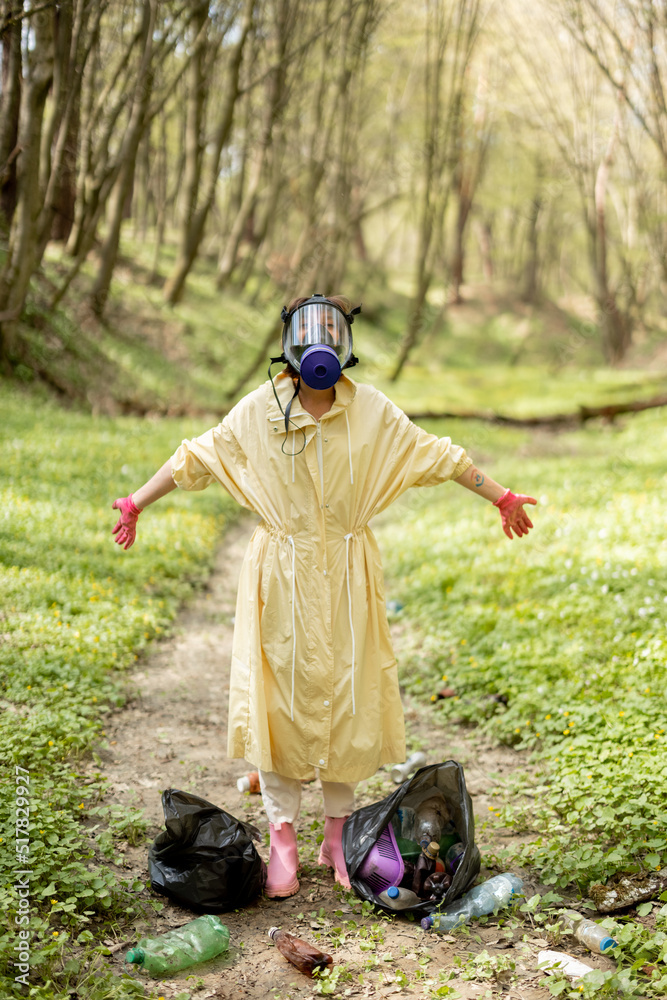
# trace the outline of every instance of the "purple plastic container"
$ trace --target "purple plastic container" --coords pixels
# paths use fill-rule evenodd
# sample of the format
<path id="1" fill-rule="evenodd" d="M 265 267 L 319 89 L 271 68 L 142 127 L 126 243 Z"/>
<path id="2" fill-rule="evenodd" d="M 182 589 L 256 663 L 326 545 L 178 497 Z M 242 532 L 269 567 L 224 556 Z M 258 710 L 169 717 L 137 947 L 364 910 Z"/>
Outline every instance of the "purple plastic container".
<path id="1" fill-rule="evenodd" d="M 376 896 L 392 886 L 398 886 L 404 877 L 404 863 L 397 844 L 392 825 L 390 822 L 383 830 L 361 865 L 358 871 L 358 875 L 368 886 Z"/>

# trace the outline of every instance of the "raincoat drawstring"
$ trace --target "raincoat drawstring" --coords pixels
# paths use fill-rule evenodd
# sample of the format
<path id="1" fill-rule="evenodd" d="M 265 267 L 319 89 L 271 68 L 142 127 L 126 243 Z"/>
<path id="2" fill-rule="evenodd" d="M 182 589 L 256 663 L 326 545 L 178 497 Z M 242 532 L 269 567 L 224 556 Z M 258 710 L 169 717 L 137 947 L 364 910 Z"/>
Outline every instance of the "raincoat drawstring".
<path id="1" fill-rule="evenodd" d="M 353 536 L 351 532 L 344 536 L 346 544 L 346 575 L 348 599 L 348 610 L 352 644 L 351 684 L 352 706 L 352 714 L 356 715 L 355 702 L 355 659 L 356 655 L 355 646 L 355 636 L 353 623 L 349 565 L 349 541 Z"/>
<path id="2" fill-rule="evenodd" d="M 296 566 L 294 538 L 290 535 L 288 538 L 292 552 L 292 585 L 291 606 L 292 624 L 293 646 L 292 662 L 291 681 L 291 692 L 290 713 L 291 721 L 294 722 L 295 672 L 296 646 L 295 611 L 295 572 Z"/>

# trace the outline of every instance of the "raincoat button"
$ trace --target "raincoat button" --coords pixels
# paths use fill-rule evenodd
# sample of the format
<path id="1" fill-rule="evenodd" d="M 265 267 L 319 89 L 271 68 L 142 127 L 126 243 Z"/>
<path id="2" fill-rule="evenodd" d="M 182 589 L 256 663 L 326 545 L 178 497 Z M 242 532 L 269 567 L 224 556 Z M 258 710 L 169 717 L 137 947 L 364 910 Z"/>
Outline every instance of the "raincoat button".
<path id="1" fill-rule="evenodd" d="M 323 571 L 323 575 L 327 576 L 327 571 L 325 568 Z"/>
<path id="2" fill-rule="evenodd" d="M 328 707 L 329 705 L 329 700 L 325 700 L 323 704 L 324 704 L 325 707 Z"/>
<path id="3" fill-rule="evenodd" d="M 325 763 L 324 759 L 320 759 L 319 763 L 320 765 L 324 765 Z"/>
<path id="4" fill-rule="evenodd" d="M 325 505 L 326 508 L 329 508 L 329 504 L 327 502 Z"/>
<path id="5" fill-rule="evenodd" d="M 325 443 L 328 443 L 328 438 L 325 437 L 324 440 Z"/>

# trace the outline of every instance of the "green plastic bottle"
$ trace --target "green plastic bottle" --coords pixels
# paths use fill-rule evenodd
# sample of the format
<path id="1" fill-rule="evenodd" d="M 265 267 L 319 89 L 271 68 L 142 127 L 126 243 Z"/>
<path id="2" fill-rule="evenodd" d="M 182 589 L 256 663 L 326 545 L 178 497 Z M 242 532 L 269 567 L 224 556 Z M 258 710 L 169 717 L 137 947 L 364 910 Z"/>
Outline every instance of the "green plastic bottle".
<path id="1" fill-rule="evenodd" d="M 206 914 L 182 926 L 157 937 L 141 939 L 136 946 L 126 953 L 126 962 L 135 964 L 155 977 L 180 970 L 215 957 L 226 951 L 229 946 L 229 930 L 216 915 Z"/>

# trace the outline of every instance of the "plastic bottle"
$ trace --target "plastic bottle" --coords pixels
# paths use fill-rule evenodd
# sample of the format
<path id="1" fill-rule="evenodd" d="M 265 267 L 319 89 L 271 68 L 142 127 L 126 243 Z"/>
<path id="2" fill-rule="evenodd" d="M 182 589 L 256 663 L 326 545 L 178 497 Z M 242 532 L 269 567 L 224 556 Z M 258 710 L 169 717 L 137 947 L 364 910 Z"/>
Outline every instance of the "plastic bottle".
<path id="1" fill-rule="evenodd" d="M 424 882 L 424 892 L 427 898 L 432 899 L 441 899 L 451 885 L 452 878 L 449 874 L 437 871 Z"/>
<path id="2" fill-rule="evenodd" d="M 443 829 L 449 824 L 449 812 L 443 796 L 441 792 L 437 792 L 422 801 L 415 810 L 416 814 L 415 839 L 420 842 L 425 839 L 432 841 L 439 841 L 442 835 Z"/>
<path id="3" fill-rule="evenodd" d="M 157 937 L 141 939 L 136 946 L 126 953 L 126 962 L 138 965 L 154 977 L 178 971 L 194 964 L 206 961 L 219 955 L 229 948 L 229 931 L 217 915 L 207 914 L 197 918 L 182 926 Z"/>
<path id="4" fill-rule="evenodd" d="M 260 794 L 260 789 L 259 776 L 258 772 L 250 772 L 250 773 L 241 777 L 237 781 L 237 788 L 239 792 L 248 792 L 251 794 Z"/>
<path id="5" fill-rule="evenodd" d="M 449 875 L 454 875 L 459 865 L 465 851 L 465 845 L 461 841 L 450 846 L 445 855 L 445 869 Z"/>
<path id="6" fill-rule="evenodd" d="M 300 971 L 310 976 L 315 969 L 322 970 L 332 967 L 333 961 L 332 956 L 317 949 L 313 946 L 287 931 L 282 930 L 276 927 L 271 927 L 267 934 L 271 937 L 279 951 Z"/>
<path id="7" fill-rule="evenodd" d="M 421 898 L 414 893 L 411 889 L 402 887 L 392 886 L 378 895 L 378 897 L 384 904 L 389 906 L 395 910 L 401 910 L 422 902 Z"/>
<path id="8" fill-rule="evenodd" d="M 425 930 L 430 929 L 441 932 L 447 932 L 468 923 L 471 918 L 491 913 L 509 903 L 514 896 L 520 894 L 523 884 L 520 878 L 511 873 L 505 873 L 494 877 L 477 886 L 444 908 L 438 913 L 424 918 L 420 923 Z"/>
<path id="9" fill-rule="evenodd" d="M 412 887 L 413 892 L 421 898 L 424 898 L 424 883 L 435 871 L 436 861 L 438 856 L 439 844 L 435 841 L 428 843 L 422 842 L 422 851 L 420 856 L 415 863 Z"/>
<path id="10" fill-rule="evenodd" d="M 421 853 L 421 847 L 416 841 L 407 839 L 400 836 L 396 836 L 397 846 L 404 861 L 416 861 Z"/>
<path id="11" fill-rule="evenodd" d="M 607 930 L 594 921 L 582 917 L 577 911 L 569 910 L 564 910 L 559 919 L 566 933 L 571 934 L 593 953 L 604 954 L 617 946 L 617 942 L 609 934 Z"/>
<path id="12" fill-rule="evenodd" d="M 427 761 L 426 754 L 421 751 L 417 751 L 410 756 L 403 764 L 399 764 L 393 767 L 391 773 L 392 780 L 397 784 L 401 784 L 412 772 L 425 765 Z"/>

